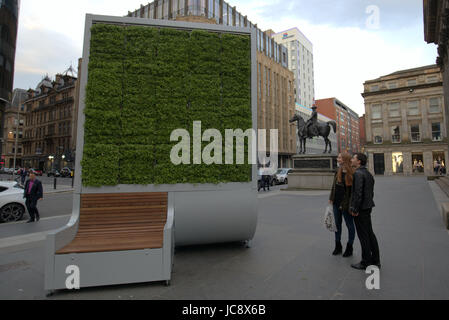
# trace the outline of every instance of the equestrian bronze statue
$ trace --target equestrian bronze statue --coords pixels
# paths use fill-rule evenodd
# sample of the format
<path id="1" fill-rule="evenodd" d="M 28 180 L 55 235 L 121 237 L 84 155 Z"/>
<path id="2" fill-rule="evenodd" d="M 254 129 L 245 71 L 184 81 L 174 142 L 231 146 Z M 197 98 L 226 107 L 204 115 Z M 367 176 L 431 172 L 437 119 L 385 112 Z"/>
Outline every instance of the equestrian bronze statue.
<path id="1" fill-rule="evenodd" d="M 297 122 L 298 133 L 300 144 L 300 154 L 306 154 L 306 145 L 307 139 L 311 139 L 315 137 L 323 137 L 326 145 L 324 153 L 332 153 L 332 146 L 331 142 L 328 138 L 331 132 L 331 127 L 336 134 L 337 130 L 337 125 L 335 121 L 330 121 L 326 123 L 320 123 L 318 120 L 317 106 L 314 106 L 312 115 L 310 119 L 306 123 L 304 120 L 299 114 L 295 114 L 295 116 L 290 120 L 290 124 L 291 123 Z"/>

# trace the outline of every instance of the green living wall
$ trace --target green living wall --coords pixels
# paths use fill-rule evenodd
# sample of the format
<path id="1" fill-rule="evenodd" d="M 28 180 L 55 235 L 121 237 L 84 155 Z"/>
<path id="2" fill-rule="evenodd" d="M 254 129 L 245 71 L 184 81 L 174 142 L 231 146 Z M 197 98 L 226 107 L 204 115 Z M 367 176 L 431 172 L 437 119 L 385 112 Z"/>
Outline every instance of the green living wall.
<path id="1" fill-rule="evenodd" d="M 185 129 L 191 134 L 191 159 L 193 159 L 193 121 L 202 121 L 202 130 L 218 129 L 223 135 L 223 154 L 225 150 L 225 129 L 240 129 L 245 130 L 253 128 L 251 104 L 251 55 L 250 36 L 201 31 L 191 31 L 139 26 L 122 26 L 102 24 L 95 24 L 91 30 L 90 59 L 88 67 L 88 83 L 86 89 L 85 111 L 86 119 L 84 130 L 85 143 L 82 164 L 82 180 L 84 186 L 114 186 L 120 184 L 191 184 L 241 182 L 250 182 L 252 177 L 252 167 L 245 156 L 245 165 L 193 165 L 173 165 L 170 159 L 171 148 L 178 143 L 169 141 L 172 130 Z M 209 144 L 202 142 L 202 148 Z M 245 151 L 249 147 L 246 140 Z"/>

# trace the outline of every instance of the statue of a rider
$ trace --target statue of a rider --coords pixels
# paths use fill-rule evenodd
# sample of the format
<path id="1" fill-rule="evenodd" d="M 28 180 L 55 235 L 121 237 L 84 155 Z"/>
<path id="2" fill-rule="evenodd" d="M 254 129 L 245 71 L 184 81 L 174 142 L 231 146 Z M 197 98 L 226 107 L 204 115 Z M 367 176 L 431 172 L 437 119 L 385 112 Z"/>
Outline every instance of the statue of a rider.
<path id="1" fill-rule="evenodd" d="M 316 136 L 319 136 L 318 125 L 318 116 L 317 107 L 315 104 L 312 108 L 313 111 L 311 117 L 307 122 L 304 131 L 305 129 L 304 135 L 308 135 L 307 139 L 308 138 L 310 139 Z"/>

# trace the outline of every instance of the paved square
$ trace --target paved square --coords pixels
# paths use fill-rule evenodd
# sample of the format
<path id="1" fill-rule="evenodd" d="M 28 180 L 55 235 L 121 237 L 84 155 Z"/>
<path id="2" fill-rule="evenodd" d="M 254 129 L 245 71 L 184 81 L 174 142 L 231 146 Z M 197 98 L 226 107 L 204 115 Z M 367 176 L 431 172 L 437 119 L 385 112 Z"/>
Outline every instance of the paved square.
<path id="1" fill-rule="evenodd" d="M 445 230 L 429 184 L 424 177 L 377 177 L 375 193 L 376 207 L 373 214 L 374 229 L 379 241 L 382 261 L 381 286 L 380 291 L 367 291 L 365 284 L 368 274 L 350 268 L 350 264 L 360 261 L 360 246 L 357 239 L 354 258 L 332 257 L 335 236 L 323 228 L 323 217 L 329 194 L 320 192 L 298 193 L 261 193 L 259 201 L 259 227 L 251 249 L 246 249 L 240 244 L 230 244 L 182 248 L 177 249 L 171 288 L 159 283 L 92 288 L 74 292 L 59 292 L 52 299 L 262 299 L 449 299 L 449 232 Z M 0 299 L 44 299 L 44 252 L 42 247 L 24 251 L 0 255 Z M 343 241 L 347 240 L 347 230 L 344 226 Z"/>

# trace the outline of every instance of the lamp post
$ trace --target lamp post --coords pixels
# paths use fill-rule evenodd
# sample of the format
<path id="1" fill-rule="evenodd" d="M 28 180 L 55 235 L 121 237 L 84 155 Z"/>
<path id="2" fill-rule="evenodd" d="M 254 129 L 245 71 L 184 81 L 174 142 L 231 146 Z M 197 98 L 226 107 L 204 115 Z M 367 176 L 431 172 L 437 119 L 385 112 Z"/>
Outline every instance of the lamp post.
<path id="1" fill-rule="evenodd" d="M 16 129 L 15 146 L 14 158 L 13 173 L 13 182 L 15 179 L 15 172 L 17 156 L 18 140 L 19 132 L 20 114 L 20 108 L 18 105 L 17 110 L 17 120 Z"/>
<path id="2" fill-rule="evenodd" d="M 51 170 L 50 168 L 51 172 L 53 169 L 53 164 L 54 156 L 49 156 L 48 158 L 51 162 Z"/>

